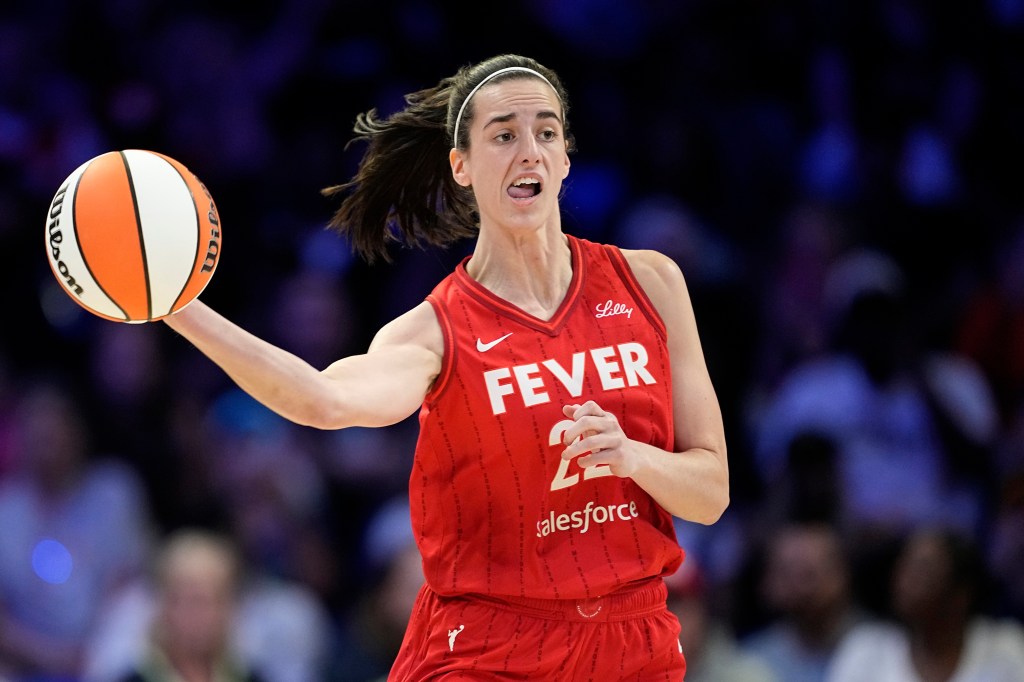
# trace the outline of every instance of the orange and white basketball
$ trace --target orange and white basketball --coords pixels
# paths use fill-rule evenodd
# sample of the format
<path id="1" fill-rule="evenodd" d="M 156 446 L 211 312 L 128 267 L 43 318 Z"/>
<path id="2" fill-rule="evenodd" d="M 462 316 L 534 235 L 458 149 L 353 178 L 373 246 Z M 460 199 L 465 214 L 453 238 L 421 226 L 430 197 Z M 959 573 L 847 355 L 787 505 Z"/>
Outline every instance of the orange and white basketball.
<path id="1" fill-rule="evenodd" d="M 122 322 L 143 322 L 157 320 L 184 308 L 204 290 L 216 269 L 221 249 L 221 222 L 213 199 L 204 184 L 180 162 L 158 153 L 140 149 L 106 152 L 82 164 L 62 183 L 51 203 L 46 222 L 46 249 L 53 273 L 66 292 L 80 305 L 102 318 Z"/>

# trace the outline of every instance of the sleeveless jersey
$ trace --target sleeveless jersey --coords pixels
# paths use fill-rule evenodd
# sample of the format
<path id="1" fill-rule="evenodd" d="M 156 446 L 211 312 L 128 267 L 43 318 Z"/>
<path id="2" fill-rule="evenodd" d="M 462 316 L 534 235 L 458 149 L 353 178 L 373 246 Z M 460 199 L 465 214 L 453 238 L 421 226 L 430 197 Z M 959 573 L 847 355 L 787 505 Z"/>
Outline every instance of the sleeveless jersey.
<path id="1" fill-rule="evenodd" d="M 672 452 L 674 444 L 671 377 L 665 326 L 617 248 L 568 236 L 574 271 L 566 297 L 550 321 L 538 319 L 488 291 L 466 273 L 467 258 L 428 295 L 444 333 L 445 348 L 441 371 L 419 411 L 420 432 L 410 479 L 412 520 L 429 587 L 443 595 L 474 593 L 553 599 L 581 599 L 602 596 L 643 579 L 673 573 L 683 560 L 671 516 L 631 479 L 615 477 L 605 465 L 582 470 L 575 461 L 562 461 L 562 435 L 569 422 L 561 407 L 591 400 L 616 416 L 628 437 Z"/>

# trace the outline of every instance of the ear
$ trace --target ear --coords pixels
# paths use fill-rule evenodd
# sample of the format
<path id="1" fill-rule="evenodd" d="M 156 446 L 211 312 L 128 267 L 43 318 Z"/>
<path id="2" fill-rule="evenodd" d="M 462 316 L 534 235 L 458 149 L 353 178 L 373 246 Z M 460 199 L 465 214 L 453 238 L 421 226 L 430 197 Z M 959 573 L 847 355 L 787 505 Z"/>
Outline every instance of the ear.
<path id="1" fill-rule="evenodd" d="M 458 184 L 464 187 L 469 187 L 471 183 L 466 167 L 465 154 L 456 148 L 451 148 L 449 155 L 449 161 L 453 177 Z"/>
<path id="2" fill-rule="evenodd" d="M 569 155 L 567 149 L 563 157 L 565 157 L 563 170 L 562 173 L 562 180 L 566 179 L 569 174 L 571 163 Z"/>

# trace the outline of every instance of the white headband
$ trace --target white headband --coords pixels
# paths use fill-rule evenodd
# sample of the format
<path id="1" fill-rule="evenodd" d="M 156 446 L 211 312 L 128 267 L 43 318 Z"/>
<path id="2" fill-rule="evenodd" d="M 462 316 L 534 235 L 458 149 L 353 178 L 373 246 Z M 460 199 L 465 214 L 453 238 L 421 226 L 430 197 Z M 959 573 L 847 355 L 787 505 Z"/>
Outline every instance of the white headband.
<path id="1" fill-rule="evenodd" d="M 532 74 L 539 78 L 549 85 L 557 94 L 557 90 L 546 77 L 537 71 L 527 67 L 513 66 L 496 70 L 481 80 L 470 92 L 464 100 L 461 105 L 455 122 L 453 140 L 456 148 L 458 144 L 458 134 L 461 120 L 467 104 L 476 92 L 487 82 L 497 76 L 504 73 L 516 71 L 520 71 Z"/>

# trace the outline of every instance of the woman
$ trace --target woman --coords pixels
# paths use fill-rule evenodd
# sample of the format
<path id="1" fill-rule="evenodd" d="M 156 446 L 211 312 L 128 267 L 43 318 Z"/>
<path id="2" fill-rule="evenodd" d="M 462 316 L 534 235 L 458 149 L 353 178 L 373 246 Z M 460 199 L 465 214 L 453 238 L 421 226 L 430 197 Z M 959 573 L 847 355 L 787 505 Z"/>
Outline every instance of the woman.
<path id="1" fill-rule="evenodd" d="M 412 518 L 427 577 L 390 679 L 681 679 L 686 666 L 677 640 L 679 623 L 666 609 L 663 579 L 683 561 L 670 516 L 712 524 L 728 505 L 728 471 L 720 408 L 707 371 L 683 275 L 672 260 L 654 251 L 627 252 L 572 237 L 562 231 L 558 198 L 571 164 L 567 96 L 556 74 L 529 58 L 504 54 L 458 72 L 432 88 L 409 95 L 407 108 L 382 121 L 372 111 L 358 119 L 355 131 L 370 144 L 354 179 L 324 192 L 344 198 L 332 222 L 368 260 L 384 256 L 389 241 L 442 245 L 476 233 L 475 250 L 421 304 L 382 327 L 365 354 L 344 358 L 321 371 L 243 331 L 198 302 L 166 320 L 167 324 L 194 343 L 257 400 L 295 422 L 325 429 L 394 424 L 419 410 L 421 431 L 410 481 Z"/>
<path id="2" fill-rule="evenodd" d="M 1016 620 L 996 617 L 986 611 L 984 596 L 988 576 L 979 547 L 962 531 L 945 525 L 924 525 L 910 531 L 903 540 L 891 572 L 889 603 L 892 618 L 880 618 L 860 624 L 846 635 L 836 652 L 827 678 L 828 682 L 1011 682 L 1021 680 L 1024 669 L 1024 629 Z"/>
<path id="3" fill-rule="evenodd" d="M 249 669 L 232 648 L 232 631 L 236 611 L 241 567 L 235 549 L 227 539 L 208 531 L 180 529 L 167 539 L 157 558 L 156 585 L 156 609 L 145 653 L 132 672 L 123 677 L 123 682 L 263 682 L 263 677 Z"/>

